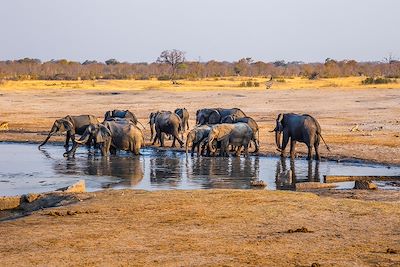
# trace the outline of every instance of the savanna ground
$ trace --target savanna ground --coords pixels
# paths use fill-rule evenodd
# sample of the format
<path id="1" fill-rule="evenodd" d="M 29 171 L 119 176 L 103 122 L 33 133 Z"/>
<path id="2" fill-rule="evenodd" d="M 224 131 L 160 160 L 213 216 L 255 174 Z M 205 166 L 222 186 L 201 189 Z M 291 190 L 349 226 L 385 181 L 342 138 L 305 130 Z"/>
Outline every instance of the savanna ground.
<path id="1" fill-rule="evenodd" d="M 1 222 L 0 265 L 161 265 L 165 266 L 188 265 L 207 265 L 310 266 L 313 262 L 325 266 L 400 266 L 400 205 L 398 192 L 366 192 L 325 190 L 317 194 L 286 192 L 226 190 L 172 191 L 157 192 L 130 191 L 109 191 L 86 194 L 90 199 L 73 205 L 36 212 L 31 216 L 13 221 Z M 156 110 L 172 110 L 178 107 L 186 107 L 191 114 L 190 126 L 194 125 L 195 110 L 205 107 L 239 107 L 248 115 L 254 117 L 260 126 L 261 152 L 267 154 L 276 153 L 273 134 L 268 131 L 273 129 L 276 116 L 281 112 L 311 113 L 319 120 L 325 139 L 332 149 L 331 153 L 321 146 L 321 155 L 331 158 L 356 158 L 390 164 L 400 164 L 400 105 L 400 84 L 362 87 L 360 78 L 324 79 L 313 81 L 299 78 L 276 82 L 269 91 L 262 86 L 255 88 L 245 88 L 237 86 L 247 78 L 225 78 L 196 81 L 180 81 L 180 85 L 173 86 L 169 82 L 151 81 L 82 81 L 70 82 L 42 81 L 8 82 L 0 85 L 0 121 L 9 121 L 10 131 L 0 133 L 0 141 L 42 141 L 54 120 L 69 114 L 94 114 L 101 118 L 107 109 L 129 109 L 135 112 L 142 123 L 146 123 L 149 112 Z M 305 153 L 304 145 L 298 145 L 298 152 Z M 303 232 L 290 232 L 303 228 Z"/>

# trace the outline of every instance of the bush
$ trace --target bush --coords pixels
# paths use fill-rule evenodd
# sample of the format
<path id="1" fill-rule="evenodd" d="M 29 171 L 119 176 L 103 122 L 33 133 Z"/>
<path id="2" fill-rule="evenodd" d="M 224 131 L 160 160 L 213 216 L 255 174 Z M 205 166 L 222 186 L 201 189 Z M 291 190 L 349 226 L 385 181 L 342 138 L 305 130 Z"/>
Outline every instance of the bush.
<path id="1" fill-rule="evenodd" d="M 366 79 L 362 81 L 363 86 L 364 85 L 375 84 L 381 84 L 396 83 L 396 79 L 392 79 L 381 77 L 374 78 L 372 77 L 367 77 Z"/>
<path id="2" fill-rule="evenodd" d="M 162 76 L 158 76 L 157 79 L 160 81 L 166 81 L 170 80 L 170 76 L 166 75 L 160 75 Z"/>
<path id="3" fill-rule="evenodd" d="M 259 87 L 260 85 L 260 83 L 258 82 L 254 82 L 250 80 L 249 80 L 245 82 L 241 82 L 239 85 L 239 87 Z"/>

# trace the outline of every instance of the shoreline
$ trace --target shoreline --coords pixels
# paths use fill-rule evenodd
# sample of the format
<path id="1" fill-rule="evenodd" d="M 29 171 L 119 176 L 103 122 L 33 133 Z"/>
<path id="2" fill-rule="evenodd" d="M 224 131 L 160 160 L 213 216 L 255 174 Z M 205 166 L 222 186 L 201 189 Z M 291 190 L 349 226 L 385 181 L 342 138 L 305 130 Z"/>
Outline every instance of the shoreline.
<path id="1" fill-rule="evenodd" d="M 334 161 L 340 163 L 355 163 L 377 165 L 389 167 L 400 167 L 400 163 L 394 163 L 382 161 L 377 161 L 363 158 L 359 158 L 343 156 L 339 156 L 335 155 L 336 156 L 321 156 L 321 161 Z M 141 148 L 149 148 L 157 150 L 161 150 L 163 151 L 168 150 L 178 152 L 185 153 L 184 148 L 173 148 L 166 146 L 165 148 L 149 145 L 147 145 Z M 259 152 L 255 154 L 250 152 L 248 156 L 268 157 L 280 158 L 280 153 L 268 152 Z M 40 141 L 5 140 L 0 140 L 0 144 L 4 143 L 17 144 L 40 144 Z M 47 145 L 48 144 L 53 145 L 62 146 L 63 142 L 61 141 L 48 141 Z M 304 159 L 307 157 L 304 153 L 296 155 L 296 159 Z M 286 158 L 289 159 L 289 155 L 287 155 Z M 311 161 L 315 161 L 314 159 Z"/>

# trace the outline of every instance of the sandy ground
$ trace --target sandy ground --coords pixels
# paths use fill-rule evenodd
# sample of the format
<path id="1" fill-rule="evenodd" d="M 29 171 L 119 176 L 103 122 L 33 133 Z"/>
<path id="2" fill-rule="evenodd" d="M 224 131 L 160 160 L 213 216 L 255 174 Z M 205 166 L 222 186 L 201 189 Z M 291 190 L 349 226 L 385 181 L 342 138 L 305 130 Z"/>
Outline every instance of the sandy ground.
<path id="1" fill-rule="evenodd" d="M 134 190 L 112 190 L 89 194 L 89 200 L 68 206 L 40 211 L 29 217 L 0 223 L 0 257 L 2 266 L 93 266 L 245 266 L 400 266 L 400 217 L 399 192 L 394 201 L 374 201 L 381 198 L 381 192 L 351 193 L 349 197 L 358 199 L 322 197 L 309 193 L 230 190 L 170 191 L 149 192 Z M 362 200 L 367 195 L 370 200 Z"/>
<path id="2" fill-rule="evenodd" d="M 282 112 L 309 113 L 319 120 L 324 137 L 332 149 L 331 154 L 321 144 L 320 149 L 322 157 L 335 158 L 353 158 L 362 159 L 385 163 L 400 164 L 400 153 L 398 148 L 400 144 L 400 89 L 298 89 L 294 90 L 286 89 L 281 90 L 247 89 L 196 90 L 186 91 L 185 88 L 172 90 L 125 90 L 121 89 L 117 90 L 67 89 L 55 89 L 9 90 L 0 88 L 0 121 L 9 121 L 10 132 L 0 132 L 0 141 L 33 141 L 38 142 L 43 140 L 55 119 L 68 115 L 92 114 L 102 118 L 106 110 L 115 109 L 128 109 L 134 112 L 142 123 L 147 124 L 149 112 L 157 110 L 173 110 L 178 107 L 185 107 L 189 110 L 191 117 L 190 126 L 194 127 L 195 110 L 205 107 L 239 107 L 248 115 L 254 117 L 260 125 L 261 153 L 277 153 L 274 143 L 274 134 L 269 132 L 274 128 L 276 116 Z M 299 144 L 296 150 L 302 153 L 306 152 L 305 144 Z M 358 124 L 358 131 L 349 131 Z M 55 138 L 49 140 L 61 140 L 61 138 Z M 150 131 L 146 131 L 147 138 Z"/>
<path id="3" fill-rule="evenodd" d="M 172 191 L 149 192 L 133 190 L 110 191 L 86 194 L 90 199 L 73 205 L 39 211 L 30 216 L 12 221 L 0 222 L 0 266 L 39 265 L 46 266 L 72 265 L 201 266 L 312 266 L 369 266 L 400 266 L 400 193 L 378 190 L 373 192 L 324 190 L 316 193 L 226 190 Z M 261 153 L 276 153 L 273 134 L 267 131 L 274 129 L 274 120 L 279 112 L 310 113 L 318 119 L 322 127 L 324 137 L 331 147 L 331 153 L 321 146 L 321 156 L 340 159 L 353 158 L 400 165 L 400 105 L 400 89 L 295 89 L 273 90 L 249 89 L 193 91 L 161 90 L 123 90 L 61 89 L 9 90 L 0 88 L 0 121 L 9 121 L 10 131 L 0 131 L 0 141 L 42 141 L 54 120 L 69 114 L 92 114 L 102 117 L 105 111 L 116 108 L 133 110 L 142 122 L 146 124 L 148 114 L 155 110 L 172 110 L 178 107 L 185 107 L 190 111 L 192 127 L 196 110 L 203 107 L 238 107 L 257 120 L 261 129 Z M 298 151 L 305 153 L 305 145 L 298 145 Z M 350 131 L 357 123 L 359 131 Z M 54 137 L 54 141 L 61 141 L 62 137 Z"/>

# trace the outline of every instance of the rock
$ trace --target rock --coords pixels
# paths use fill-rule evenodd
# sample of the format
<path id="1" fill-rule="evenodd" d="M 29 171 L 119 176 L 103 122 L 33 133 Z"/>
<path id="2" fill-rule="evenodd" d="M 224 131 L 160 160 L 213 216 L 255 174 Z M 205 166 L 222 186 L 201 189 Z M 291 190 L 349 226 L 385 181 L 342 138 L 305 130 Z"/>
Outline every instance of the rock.
<path id="1" fill-rule="evenodd" d="M 261 180 L 256 180 L 258 181 L 251 181 L 251 186 L 258 187 L 265 187 L 267 186 L 266 182 L 265 182 Z"/>
<path id="2" fill-rule="evenodd" d="M 26 202 L 30 203 L 36 200 L 40 197 L 40 194 L 28 193 L 30 194 L 23 195 L 22 197 Z"/>
<path id="3" fill-rule="evenodd" d="M 376 184 L 371 181 L 355 181 L 355 184 L 354 189 L 372 190 L 374 190 L 378 188 Z"/>
<path id="4" fill-rule="evenodd" d="M 57 189 L 56 191 L 59 191 L 71 193 L 81 193 L 86 192 L 85 183 L 85 181 L 83 180 L 81 180 L 70 186 Z"/>
<path id="5" fill-rule="evenodd" d="M 19 196 L 13 196 L 11 197 L 0 197 L 0 210 L 6 210 L 11 209 L 18 208 L 21 202 L 21 197 Z"/>
<path id="6" fill-rule="evenodd" d="M 327 184 L 328 183 L 312 182 L 301 182 L 295 184 L 296 188 L 296 190 L 303 190 L 316 189 L 333 188 L 337 187 L 337 185 L 333 183 Z"/>

